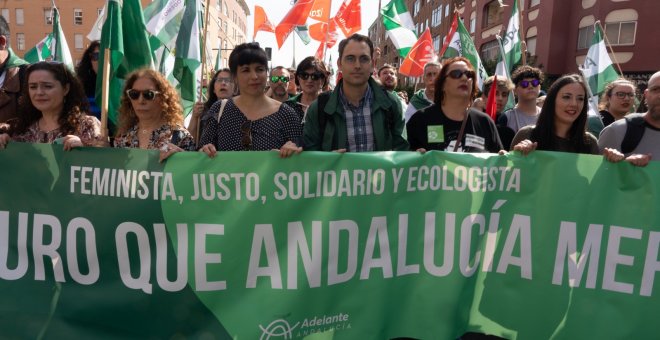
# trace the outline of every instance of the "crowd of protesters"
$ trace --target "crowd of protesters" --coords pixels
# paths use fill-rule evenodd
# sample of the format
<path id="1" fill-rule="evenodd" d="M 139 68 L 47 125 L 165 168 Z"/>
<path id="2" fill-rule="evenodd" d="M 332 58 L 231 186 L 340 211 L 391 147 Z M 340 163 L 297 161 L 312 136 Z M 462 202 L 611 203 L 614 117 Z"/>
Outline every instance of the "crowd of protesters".
<path id="1" fill-rule="evenodd" d="M 14 54 L 8 45 L 9 27 L 0 17 L 0 87 L 0 148 L 5 148 L 10 141 L 38 143 L 62 143 L 65 150 L 83 146 L 159 149 L 161 162 L 178 151 L 200 151 L 213 158 L 217 152 L 277 150 L 283 158 L 305 150 L 346 152 L 393 151 L 438 151 L 504 153 L 514 150 L 526 155 L 535 150 L 541 150 L 603 155 L 611 162 L 627 161 L 640 167 L 660 158 L 660 72 L 653 74 L 643 95 L 648 112 L 635 114 L 637 91 L 635 84 L 623 78 L 611 82 L 602 94 L 600 112 L 589 114 L 587 83 L 577 74 L 564 75 L 548 86 L 547 94 L 541 91 L 546 77 L 540 69 L 525 64 L 514 71 L 511 78 L 486 78 L 482 92 L 477 87 L 477 73 L 468 59 L 459 57 L 424 65 L 423 88 L 408 97 L 404 91 L 396 92 L 398 81 L 396 67 L 386 64 L 376 68 L 374 45 L 368 37 L 356 33 L 340 42 L 338 65 L 342 77 L 332 89 L 330 74 L 324 62 L 314 57 L 304 58 L 296 70 L 277 66 L 269 71 L 267 55 L 257 42 L 237 45 L 229 57 L 229 68 L 217 70 L 208 83 L 207 99 L 194 105 L 189 125 L 185 128 L 180 98 L 173 86 L 158 72 L 145 68 L 127 75 L 121 97 L 117 125 L 109 139 L 101 132 L 100 110 L 94 100 L 97 81 L 99 45 L 94 41 L 85 52 L 75 72 L 58 62 L 41 62 L 29 65 Z M 492 92 L 497 112 L 491 115 L 483 113 Z M 511 93 L 515 94 L 515 105 L 507 106 Z"/>

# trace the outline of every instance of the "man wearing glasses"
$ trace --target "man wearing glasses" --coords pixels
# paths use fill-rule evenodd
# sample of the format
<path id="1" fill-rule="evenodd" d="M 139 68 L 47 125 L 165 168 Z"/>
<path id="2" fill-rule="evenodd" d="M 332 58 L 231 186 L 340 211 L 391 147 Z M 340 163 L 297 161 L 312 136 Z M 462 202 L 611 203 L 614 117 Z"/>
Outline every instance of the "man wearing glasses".
<path id="1" fill-rule="evenodd" d="M 19 74 L 22 68 L 24 69 L 28 63 L 19 57 L 10 49 L 9 45 L 10 29 L 4 17 L 0 16 L 0 132 L 7 127 L 5 123 L 9 120 L 16 117 L 17 113 L 18 100 L 21 92 L 21 77 Z"/>
<path id="2" fill-rule="evenodd" d="M 274 68 L 271 72 L 269 79 L 270 89 L 270 97 L 281 102 L 284 102 L 289 99 L 288 89 L 290 78 L 290 73 L 284 66 L 279 66 Z"/>
<path id="3" fill-rule="evenodd" d="M 400 105 L 394 95 L 384 90 L 371 76 L 374 49 L 372 41 L 364 35 L 354 34 L 339 43 L 339 59 L 337 64 L 343 76 L 334 91 L 321 94 L 317 100 L 311 104 L 307 112 L 306 122 L 303 129 L 304 149 L 313 151 L 366 152 L 371 151 L 408 150 L 409 145 L 402 135 L 404 123 Z"/>
<path id="4" fill-rule="evenodd" d="M 520 128 L 530 125 L 535 125 L 541 110 L 536 104 L 537 99 L 541 89 L 541 85 L 544 79 L 544 75 L 540 69 L 528 65 L 524 65 L 516 69 L 512 75 L 512 79 L 515 86 L 514 91 L 518 101 L 516 107 L 503 113 L 498 120 L 498 125 L 505 126 L 512 129 L 515 134 Z"/>

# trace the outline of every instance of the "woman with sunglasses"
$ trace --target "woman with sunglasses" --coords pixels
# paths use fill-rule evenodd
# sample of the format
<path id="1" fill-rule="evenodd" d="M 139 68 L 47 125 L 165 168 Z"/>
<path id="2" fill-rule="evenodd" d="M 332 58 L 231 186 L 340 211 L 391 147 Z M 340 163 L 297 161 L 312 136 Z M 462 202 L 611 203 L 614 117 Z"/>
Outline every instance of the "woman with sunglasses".
<path id="1" fill-rule="evenodd" d="M 81 84 L 73 73 L 63 63 L 49 62 L 38 62 L 28 67 L 26 73 L 26 83 L 23 88 L 18 110 L 18 118 L 10 123 L 9 133 L 0 135 L 0 148 L 4 148 L 9 140 L 33 143 L 62 143 L 65 150 L 70 150 L 75 147 L 86 146 L 95 146 L 101 143 L 100 121 L 94 117 L 86 115 L 88 107 Z"/>
<path id="2" fill-rule="evenodd" d="M 98 70 L 99 50 L 100 41 L 96 40 L 91 42 L 87 49 L 84 52 L 81 60 L 76 68 L 76 74 L 82 85 L 90 108 L 88 113 L 101 120 L 101 109 L 96 103 L 95 99 L 96 91 L 96 83 Z"/>
<path id="3" fill-rule="evenodd" d="M 470 152 L 486 152 L 497 153 L 502 147 L 494 122 L 484 113 L 471 108 L 472 103 L 477 94 L 476 77 L 475 71 L 469 60 L 463 57 L 457 57 L 445 61 L 438 76 L 435 81 L 435 89 L 434 104 L 414 113 L 406 125 L 408 138 L 412 150 L 423 152 L 431 150 Z"/>
<path id="4" fill-rule="evenodd" d="M 550 88 L 537 122 L 535 126 L 527 126 L 520 129 L 512 141 L 513 149 L 519 151 L 525 156 L 536 149 L 540 150 L 592 154 L 599 154 L 597 139 L 585 130 L 587 121 L 588 102 L 586 86 L 582 77 L 575 74 L 561 76 Z"/>
<path id="5" fill-rule="evenodd" d="M 527 65 L 523 65 L 515 70 L 512 75 L 512 80 L 514 84 L 514 90 L 517 100 L 517 104 L 513 109 L 506 111 L 498 117 L 497 125 L 509 127 L 515 133 L 522 127 L 535 124 L 538 118 L 541 109 L 536 105 L 541 89 L 541 85 L 544 79 L 544 75 L 540 69 Z"/>
<path id="6" fill-rule="evenodd" d="M 266 52 L 256 43 L 245 43 L 237 46 L 230 54 L 229 63 L 231 73 L 241 94 L 228 100 L 224 104 L 220 101 L 215 103 L 210 110 L 211 114 L 217 118 L 210 120 L 200 140 L 200 151 L 205 153 L 210 157 L 214 157 L 218 151 L 262 151 L 278 149 L 282 158 L 301 151 L 297 144 L 302 134 L 302 126 L 299 118 L 292 108 L 278 101 L 268 97 L 263 90 L 266 84 L 268 72 L 268 62 Z"/>
<path id="7" fill-rule="evenodd" d="M 212 118 L 209 114 L 210 109 L 213 104 L 219 100 L 231 98 L 234 94 L 234 85 L 229 68 L 223 68 L 215 73 L 209 82 L 207 92 L 208 98 L 205 103 L 199 102 L 194 105 L 191 120 L 188 129 L 195 139 L 197 141 L 204 130 L 208 119 Z"/>
<path id="8" fill-rule="evenodd" d="M 172 154 L 183 150 L 190 151 L 195 150 L 196 145 L 191 135 L 183 126 L 183 113 L 178 93 L 164 77 L 161 73 L 150 69 L 140 69 L 128 75 L 120 101 L 118 130 L 114 142 L 114 146 L 120 148 L 160 149 L 160 161 L 168 157 Z"/>
<path id="9" fill-rule="evenodd" d="M 303 123 L 305 115 L 310 104 L 317 99 L 322 90 L 328 84 L 328 72 L 323 62 L 317 58 L 311 56 L 302 60 L 296 71 L 295 84 L 301 88 L 302 92 L 291 98 L 285 103 L 291 106 L 296 112 Z"/>

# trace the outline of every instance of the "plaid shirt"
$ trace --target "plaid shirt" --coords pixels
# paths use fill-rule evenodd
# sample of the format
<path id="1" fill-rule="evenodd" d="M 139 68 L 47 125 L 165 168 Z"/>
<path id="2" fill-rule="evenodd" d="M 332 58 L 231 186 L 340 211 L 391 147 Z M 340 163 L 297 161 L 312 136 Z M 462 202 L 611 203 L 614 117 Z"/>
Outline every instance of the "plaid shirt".
<path id="1" fill-rule="evenodd" d="M 374 141 L 371 114 L 372 90 L 369 85 L 364 96 L 356 106 L 351 105 L 346 99 L 341 86 L 338 95 L 345 112 L 347 131 L 347 144 L 349 152 L 359 152 L 374 151 Z"/>

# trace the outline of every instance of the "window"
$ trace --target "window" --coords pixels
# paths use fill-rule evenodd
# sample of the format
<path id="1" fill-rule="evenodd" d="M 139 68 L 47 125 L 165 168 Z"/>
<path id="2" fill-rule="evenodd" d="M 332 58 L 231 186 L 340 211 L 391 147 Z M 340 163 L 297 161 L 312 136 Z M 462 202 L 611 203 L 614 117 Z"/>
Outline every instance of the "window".
<path id="1" fill-rule="evenodd" d="M 216 11 L 217 9 L 218 13 L 221 13 L 222 11 L 222 0 L 217 0 L 216 6 Z"/>
<path id="2" fill-rule="evenodd" d="M 20 52 L 21 51 L 25 50 L 25 35 L 22 33 L 18 33 L 16 34 L 17 42 L 17 48 Z"/>
<path id="3" fill-rule="evenodd" d="M 226 6 L 223 6 L 224 14 L 226 17 L 230 17 L 228 15 L 228 6 L 224 5 Z"/>
<path id="4" fill-rule="evenodd" d="M 474 17 L 470 18 L 470 33 L 475 33 L 476 27 L 476 16 L 472 16 Z"/>
<path id="5" fill-rule="evenodd" d="M 580 49 L 584 49 L 589 48 L 592 39 L 594 34 L 594 29 L 593 25 L 590 25 L 579 29 L 578 34 L 578 44 L 577 48 Z"/>
<path id="6" fill-rule="evenodd" d="M 534 37 L 530 37 L 527 39 L 526 40 L 526 49 L 530 56 L 535 56 L 536 54 L 537 37 L 535 35 Z"/>
<path id="7" fill-rule="evenodd" d="M 74 25 L 83 25 L 83 13 L 82 9 L 74 9 Z"/>
<path id="8" fill-rule="evenodd" d="M 221 30 L 222 30 L 223 26 L 223 20 L 220 18 L 218 18 L 219 21 L 219 25 L 218 25 Z"/>
<path id="9" fill-rule="evenodd" d="M 419 14 L 420 8 L 420 0 L 416 0 L 414 4 L 414 7 L 413 16 L 417 16 L 418 12 Z"/>
<path id="10" fill-rule="evenodd" d="M 80 50 L 81 50 L 84 48 L 83 41 L 83 35 L 81 34 L 74 34 L 74 37 L 75 49 Z"/>
<path id="11" fill-rule="evenodd" d="M 45 24 L 48 25 L 52 25 L 53 23 L 53 19 L 52 12 L 51 8 L 45 8 L 43 9 Z"/>
<path id="12" fill-rule="evenodd" d="M 6 23 L 10 23 L 9 10 L 10 9 L 4 8 L 1 9 L 1 14 L 5 19 L 8 22 Z"/>
<path id="13" fill-rule="evenodd" d="M 610 44 L 611 45 L 633 45 L 635 41 L 636 26 L 637 22 L 635 21 L 631 21 L 627 22 L 605 23 L 605 31 Z"/>
<path id="14" fill-rule="evenodd" d="M 445 12 L 444 16 L 447 17 L 449 14 L 449 7 L 450 7 L 449 5 L 445 5 Z"/>
<path id="15" fill-rule="evenodd" d="M 488 27 L 497 24 L 501 22 L 501 15 L 502 11 L 498 1 L 492 1 L 484 7 L 484 27 Z"/>
<path id="16" fill-rule="evenodd" d="M 441 24 L 442 12 L 442 4 L 439 8 L 433 9 L 432 14 L 432 26 L 435 27 L 439 26 Z"/>
<path id="17" fill-rule="evenodd" d="M 15 10 L 16 24 L 19 25 L 23 25 L 24 23 L 24 12 L 22 8 L 18 8 Z"/>
<path id="18" fill-rule="evenodd" d="M 498 57 L 499 53 L 499 48 L 497 40 L 493 40 L 482 44 L 481 49 L 481 58 L 483 61 L 494 60 Z"/>
<path id="19" fill-rule="evenodd" d="M 438 35 L 433 38 L 433 47 L 436 52 L 440 51 L 440 36 Z"/>
<path id="20" fill-rule="evenodd" d="M 388 45 L 385 45 L 383 49 L 383 54 L 385 57 L 388 53 L 389 49 L 388 50 Z"/>
<path id="21" fill-rule="evenodd" d="M 530 6 L 528 7 L 531 7 L 539 5 L 541 1 L 539 0 L 530 0 Z"/>
<path id="22" fill-rule="evenodd" d="M 228 25 L 226 20 L 222 22 L 223 26 L 223 32 L 225 32 L 225 34 L 228 34 Z"/>

